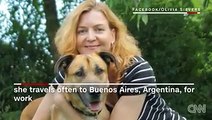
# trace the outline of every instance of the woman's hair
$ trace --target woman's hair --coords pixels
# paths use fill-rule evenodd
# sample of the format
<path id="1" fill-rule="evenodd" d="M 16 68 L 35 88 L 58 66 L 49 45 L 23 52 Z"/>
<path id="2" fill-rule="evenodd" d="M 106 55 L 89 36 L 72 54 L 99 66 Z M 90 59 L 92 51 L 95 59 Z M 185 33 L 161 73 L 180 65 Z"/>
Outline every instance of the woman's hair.
<path id="1" fill-rule="evenodd" d="M 63 23 L 59 29 L 56 34 L 55 41 L 56 47 L 60 55 L 73 54 L 79 54 L 76 47 L 76 39 L 77 41 L 76 35 L 77 31 L 77 27 L 79 23 L 80 16 L 85 12 L 87 12 L 93 10 L 99 11 L 103 13 L 108 21 L 109 25 L 111 29 L 115 29 L 116 35 L 115 41 L 111 49 L 112 54 L 115 55 L 118 61 L 119 65 L 120 71 L 123 71 L 130 63 L 130 58 L 131 58 L 136 55 L 140 55 L 140 50 L 138 46 L 137 47 L 137 42 L 134 38 L 134 37 L 129 34 L 126 26 L 110 9 L 106 4 L 99 2 L 94 1 L 96 0 L 86 0 L 78 6 L 77 6 L 75 10 L 68 14 Z"/>

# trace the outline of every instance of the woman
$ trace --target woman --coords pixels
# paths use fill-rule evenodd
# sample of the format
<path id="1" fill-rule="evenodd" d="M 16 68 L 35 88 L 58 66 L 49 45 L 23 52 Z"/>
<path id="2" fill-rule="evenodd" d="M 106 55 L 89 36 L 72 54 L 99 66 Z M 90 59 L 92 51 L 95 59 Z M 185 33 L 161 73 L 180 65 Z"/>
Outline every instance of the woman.
<path id="1" fill-rule="evenodd" d="M 82 3 L 72 12 L 65 18 L 64 22 L 58 31 L 56 35 L 55 42 L 57 49 L 60 55 L 73 54 L 86 54 L 94 52 L 103 51 L 109 51 L 115 56 L 119 63 L 119 69 L 118 73 L 120 79 L 114 80 L 113 81 L 124 83 L 154 83 L 156 80 L 151 66 L 142 58 L 136 41 L 128 32 L 126 27 L 123 22 L 119 20 L 117 16 L 104 4 L 93 0 L 87 0 Z M 180 116 L 179 114 L 166 105 L 165 101 L 161 97 L 159 93 L 154 94 L 150 93 L 144 93 L 143 90 L 146 87 L 157 87 L 155 86 L 149 86 L 142 85 L 138 86 L 123 86 L 129 88 L 135 88 L 140 92 L 127 92 L 119 93 L 111 95 L 107 102 L 107 105 L 112 108 L 110 120 L 146 120 L 173 119 L 177 119 L 184 120 L 185 118 Z M 40 120 L 49 118 L 50 115 L 49 108 L 54 102 L 70 116 L 75 116 L 81 119 L 73 109 L 74 108 L 70 107 L 63 97 L 63 96 L 58 93 L 53 94 L 47 93 L 40 105 L 33 119 L 34 120 Z"/>

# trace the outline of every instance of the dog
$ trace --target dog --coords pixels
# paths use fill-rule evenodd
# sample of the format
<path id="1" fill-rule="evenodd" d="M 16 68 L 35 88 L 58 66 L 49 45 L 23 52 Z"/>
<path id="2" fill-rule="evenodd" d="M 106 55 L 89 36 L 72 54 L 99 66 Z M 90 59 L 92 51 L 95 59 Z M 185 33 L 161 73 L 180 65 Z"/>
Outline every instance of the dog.
<path id="1" fill-rule="evenodd" d="M 83 120 L 108 120 L 110 114 L 105 105 L 107 97 L 107 93 L 103 92 L 99 92 L 98 89 L 107 89 L 109 84 L 107 85 L 109 82 L 108 76 L 109 68 L 110 67 L 115 65 L 117 68 L 117 63 L 115 58 L 111 53 L 105 52 L 100 52 L 98 53 L 87 54 L 79 55 L 67 55 L 62 57 L 56 62 L 55 67 L 55 71 L 60 71 L 61 69 L 65 71 L 65 76 L 64 83 L 86 83 L 83 85 L 78 84 L 74 84 L 69 86 L 62 86 L 67 88 L 68 89 L 74 88 L 78 91 L 77 92 L 73 92 L 67 93 L 69 92 L 61 93 L 63 94 L 66 101 L 73 107 L 76 112 L 78 112 Z M 77 120 L 74 118 L 69 118 L 60 110 L 56 104 L 53 104 L 50 109 L 51 115 L 51 120 Z M 28 120 L 27 116 L 35 111 L 30 112 L 30 108 L 35 109 L 37 109 L 36 104 L 38 107 L 40 101 L 35 103 L 36 99 L 35 101 L 30 103 L 23 111 L 21 115 L 21 120 Z M 92 83 L 103 83 L 104 85 L 105 86 L 92 85 Z M 92 92 L 91 93 L 90 88 L 96 89 L 97 91 L 98 92 Z M 87 92 L 83 91 L 85 92 L 80 91 L 80 88 L 85 88 Z M 88 83 L 88 85 L 84 85 L 87 83 Z"/>

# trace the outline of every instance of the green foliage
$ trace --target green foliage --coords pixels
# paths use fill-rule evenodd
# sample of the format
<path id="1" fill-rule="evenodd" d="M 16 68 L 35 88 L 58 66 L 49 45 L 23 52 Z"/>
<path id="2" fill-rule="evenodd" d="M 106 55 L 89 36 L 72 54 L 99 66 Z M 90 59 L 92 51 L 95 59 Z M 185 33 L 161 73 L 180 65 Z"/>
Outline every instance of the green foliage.
<path id="1" fill-rule="evenodd" d="M 21 112 L 22 111 L 15 111 L 13 112 L 4 113 L 3 112 L 2 117 L 1 119 L 6 120 L 17 120 L 17 116 L 20 116 Z M 19 120 L 19 117 L 18 118 Z"/>
<path id="2" fill-rule="evenodd" d="M 1 89 L 0 94 L 0 98 L 1 104 L 0 102 L 1 113 L 6 113 L 17 110 L 21 110 L 28 102 L 14 102 L 14 97 L 13 99 L 14 94 L 13 89 L 14 88 L 13 83 L 32 82 L 50 82 L 53 78 L 53 63 L 52 56 L 49 50 L 50 45 L 46 34 L 45 33 L 45 23 L 41 20 L 44 19 L 44 14 L 40 11 L 42 11 L 42 6 L 37 7 L 38 4 L 36 2 L 36 6 L 33 6 L 31 2 L 27 0 L 27 1 L 18 2 L 14 1 L 8 1 L 11 5 L 7 7 L 10 13 L 10 17 L 8 21 L 8 26 L 5 28 L 0 28 L 2 29 L 0 41 L 0 58 L 1 56 L 0 63 L 0 87 Z M 5 17 L 4 13 L 0 15 L 1 18 Z M 39 5 L 43 5 L 40 2 Z M 37 94 L 33 96 L 38 96 Z"/>
<path id="3" fill-rule="evenodd" d="M 211 94 L 212 94 L 210 89 L 212 86 L 211 78 L 212 76 L 211 66 L 212 68 L 211 57 L 211 53 L 212 47 L 211 42 L 212 38 L 212 29 L 211 23 L 212 19 L 211 8 L 210 4 L 204 5 L 203 3 L 208 0 L 194 1 L 167 1 L 159 0 L 149 1 L 148 6 L 154 8 L 191 8 L 195 7 L 201 8 L 201 15 L 192 15 L 188 16 L 178 15 L 148 15 L 148 22 L 145 22 L 144 18 L 139 15 L 135 15 L 130 8 L 145 8 L 144 4 L 146 4 L 145 1 L 141 1 L 137 0 L 136 5 L 133 1 L 128 1 L 124 4 L 112 1 L 112 0 L 107 1 L 113 10 L 121 17 L 128 27 L 129 31 L 134 35 L 139 42 L 143 53 L 144 58 L 148 60 L 154 69 L 158 82 L 166 83 L 167 82 L 190 82 L 195 84 L 195 90 L 193 93 L 173 94 L 162 94 L 166 101 L 171 107 L 190 120 L 207 120 L 211 119 L 210 113 L 212 105 Z M 207 113 L 201 113 L 193 114 L 188 112 L 187 107 L 191 104 L 207 104 Z M 127 13 L 123 10 L 128 10 Z"/>
<path id="4" fill-rule="evenodd" d="M 140 0 L 130 1 L 122 0 L 118 1 L 106 0 L 106 3 L 110 6 L 111 10 L 112 8 L 114 13 L 115 12 L 117 16 L 121 17 L 119 18 L 126 22 L 128 19 L 132 20 L 136 20 L 137 29 L 139 30 L 140 26 L 140 23 L 143 22 L 145 24 L 147 24 L 148 20 L 148 15 L 137 15 L 133 14 L 130 16 L 129 17 L 129 13 L 133 13 L 133 9 L 135 8 L 142 7 L 149 7 L 150 3 L 150 1 L 148 0 L 144 0 L 141 2 L 138 1 Z"/>
<path id="5" fill-rule="evenodd" d="M 208 0 L 202 0 L 198 1 L 194 0 L 189 1 L 185 0 L 180 1 L 166 0 L 128 0 L 106 0 L 106 2 L 112 9 L 126 24 L 129 30 L 136 38 L 139 42 L 139 45 L 143 52 L 144 58 L 148 60 L 154 69 L 158 82 L 193 82 L 195 85 L 195 93 L 171 94 L 162 94 L 168 104 L 177 111 L 189 119 L 194 120 L 207 120 L 212 119 L 209 114 L 212 110 L 211 101 L 212 95 L 211 91 L 212 83 L 212 28 L 212 3 Z M 9 19 L 7 15 L 0 12 L 0 23 L 2 27 L 0 29 L 0 81 L 0 119 L 15 119 L 20 115 L 20 111 L 28 102 L 14 102 L 13 97 L 14 96 L 13 87 L 13 82 L 49 82 L 53 77 L 53 53 L 50 52 L 50 41 L 45 30 L 46 30 L 46 24 L 42 0 L 35 0 L 31 1 L 25 0 L 18 2 L 14 0 L 8 0 L 8 9 L 10 13 Z M 184 8 L 201 7 L 201 14 L 188 16 L 178 15 L 139 15 L 133 14 L 132 8 L 143 8 L 146 7 L 161 7 L 165 8 L 170 7 Z M 190 104 L 207 104 L 207 113 L 192 114 L 187 111 L 187 106 Z M 58 11 L 61 15 L 58 19 L 62 19 L 72 7 L 78 5 L 74 1 L 64 0 L 64 6 Z M 40 96 L 35 94 L 34 96 Z"/>

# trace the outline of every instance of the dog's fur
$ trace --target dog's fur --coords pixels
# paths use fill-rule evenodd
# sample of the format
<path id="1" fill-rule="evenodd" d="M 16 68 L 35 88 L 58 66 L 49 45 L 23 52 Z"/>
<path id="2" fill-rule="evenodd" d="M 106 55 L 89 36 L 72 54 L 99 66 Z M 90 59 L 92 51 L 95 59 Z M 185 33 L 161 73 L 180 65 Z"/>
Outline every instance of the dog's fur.
<path id="1" fill-rule="evenodd" d="M 116 64 L 116 61 L 113 55 L 109 53 L 105 52 L 99 52 L 101 53 L 96 53 L 84 55 L 69 55 L 65 56 L 58 60 L 55 67 L 57 72 L 58 71 L 64 68 L 65 72 L 65 78 L 64 83 L 109 83 L 108 76 L 108 71 L 109 67 L 112 63 Z M 64 87 L 71 88 L 77 88 L 78 90 L 77 92 L 73 93 L 63 93 L 63 94 L 65 98 L 80 115 L 84 120 L 94 120 L 96 119 L 101 120 L 105 120 L 109 119 L 109 113 L 106 108 L 105 105 L 107 94 L 108 93 L 90 93 L 89 91 L 90 85 L 82 85 L 84 86 L 78 85 L 72 85 L 70 86 L 66 86 Z M 21 120 L 28 120 L 33 117 L 28 117 L 30 116 L 34 116 L 31 114 L 35 113 L 36 110 L 39 105 L 41 100 L 39 99 L 30 103 L 23 111 L 21 116 Z M 61 111 L 57 107 L 55 103 L 50 109 L 51 109 L 51 120 L 75 120 L 75 118 L 69 118 Z M 88 92 L 83 93 L 79 91 L 78 87 L 86 88 Z M 97 89 L 101 89 L 102 87 L 96 86 L 91 86 Z M 108 87 L 109 86 L 104 86 L 104 87 Z"/>

